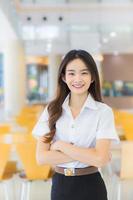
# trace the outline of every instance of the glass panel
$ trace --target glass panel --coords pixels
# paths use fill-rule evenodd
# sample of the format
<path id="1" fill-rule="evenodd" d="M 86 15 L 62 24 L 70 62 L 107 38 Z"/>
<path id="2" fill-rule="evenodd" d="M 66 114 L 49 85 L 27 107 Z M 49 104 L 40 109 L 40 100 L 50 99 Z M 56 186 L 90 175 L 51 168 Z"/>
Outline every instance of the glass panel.
<path id="1" fill-rule="evenodd" d="M 117 80 L 113 82 L 109 81 L 104 81 L 102 88 L 102 92 L 104 96 L 115 96 L 113 97 L 121 96 L 133 96 L 133 82 L 131 81 L 125 81 Z"/>
<path id="2" fill-rule="evenodd" d="M 48 96 L 48 71 L 47 66 L 43 65 L 29 64 L 27 66 L 27 98 L 30 103 L 42 103 L 47 102 Z"/>

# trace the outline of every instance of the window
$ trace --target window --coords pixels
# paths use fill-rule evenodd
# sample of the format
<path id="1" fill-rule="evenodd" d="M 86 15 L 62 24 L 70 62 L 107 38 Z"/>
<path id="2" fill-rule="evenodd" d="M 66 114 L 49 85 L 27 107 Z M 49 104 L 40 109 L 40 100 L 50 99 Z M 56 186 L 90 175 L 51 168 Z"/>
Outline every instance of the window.
<path id="1" fill-rule="evenodd" d="M 31 103 L 43 103 L 47 102 L 48 96 L 48 69 L 46 65 L 28 64 L 27 67 L 27 100 Z"/>
<path id="2" fill-rule="evenodd" d="M 127 81 L 118 80 L 114 81 L 104 81 L 103 84 L 102 88 L 102 92 L 104 96 L 115 96 L 113 97 L 122 96 L 133 96 L 133 81 Z"/>

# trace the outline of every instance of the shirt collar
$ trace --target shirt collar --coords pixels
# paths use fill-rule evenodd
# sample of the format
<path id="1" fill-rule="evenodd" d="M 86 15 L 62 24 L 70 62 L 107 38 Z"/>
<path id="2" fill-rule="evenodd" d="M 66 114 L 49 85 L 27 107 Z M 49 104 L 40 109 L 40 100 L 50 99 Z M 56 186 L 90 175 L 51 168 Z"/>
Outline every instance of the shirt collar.
<path id="1" fill-rule="evenodd" d="M 96 102 L 91 95 L 92 94 L 88 94 L 88 96 L 84 104 L 82 109 L 84 109 L 86 107 L 90 109 L 96 110 L 97 109 L 98 109 Z M 65 99 L 62 105 L 62 108 L 66 110 L 67 110 L 69 106 L 69 102 L 70 92 Z"/>

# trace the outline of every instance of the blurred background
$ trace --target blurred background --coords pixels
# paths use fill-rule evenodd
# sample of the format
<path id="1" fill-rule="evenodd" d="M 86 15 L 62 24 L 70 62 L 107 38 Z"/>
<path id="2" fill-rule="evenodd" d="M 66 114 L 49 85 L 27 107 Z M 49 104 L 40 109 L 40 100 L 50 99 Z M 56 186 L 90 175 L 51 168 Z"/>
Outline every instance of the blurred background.
<path id="1" fill-rule="evenodd" d="M 133 161 L 132 157 L 133 151 L 133 146 L 132 142 L 133 138 L 133 0 L 1 0 L 0 3 L 0 151 L 0 163 L 2 188 L 0 186 L 0 199 L 26 200 L 30 199 L 35 200 L 50 200 L 50 190 L 52 173 L 51 166 L 38 167 L 35 160 L 35 151 L 36 141 L 31 134 L 32 129 L 48 101 L 54 97 L 56 90 L 57 71 L 62 58 L 70 49 L 83 49 L 89 52 L 95 58 L 100 76 L 102 94 L 105 102 L 113 108 L 115 124 L 117 132 L 121 141 L 120 145 L 112 145 L 112 160 L 101 172 L 106 183 L 108 191 L 109 200 L 133 200 L 132 182 L 133 176 Z"/>

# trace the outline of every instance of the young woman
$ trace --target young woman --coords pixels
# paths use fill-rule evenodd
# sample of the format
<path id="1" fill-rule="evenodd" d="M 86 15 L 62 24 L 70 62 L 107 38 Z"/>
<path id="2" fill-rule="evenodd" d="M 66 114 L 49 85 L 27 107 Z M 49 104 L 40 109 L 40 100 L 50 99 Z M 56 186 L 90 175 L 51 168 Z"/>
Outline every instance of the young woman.
<path id="1" fill-rule="evenodd" d="M 72 50 L 66 54 L 66 55 L 62 61 L 58 73 L 58 81 L 57 94 L 54 100 L 49 103 L 46 107 L 39 120 L 33 130 L 33 135 L 38 136 L 37 149 L 36 157 L 39 164 L 51 164 L 55 168 L 55 173 L 52 179 L 51 200 L 107 200 L 107 191 L 103 180 L 98 170 L 98 168 L 107 164 L 110 160 L 110 150 L 111 140 L 119 141 L 115 128 L 112 109 L 102 102 L 100 88 L 99 77 L 95 61 L 89 53 L 83 50 Z"/>

